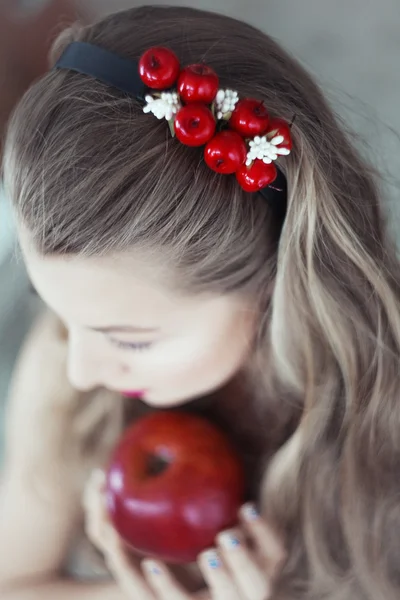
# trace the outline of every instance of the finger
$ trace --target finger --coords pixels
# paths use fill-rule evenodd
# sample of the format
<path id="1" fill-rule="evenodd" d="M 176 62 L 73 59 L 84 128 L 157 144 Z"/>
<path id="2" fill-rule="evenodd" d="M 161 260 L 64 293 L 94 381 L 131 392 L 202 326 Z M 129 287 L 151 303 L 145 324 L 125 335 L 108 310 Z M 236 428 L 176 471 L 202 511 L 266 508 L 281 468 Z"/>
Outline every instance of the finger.
<path id="1" fill-rule="evenodd" d="M 215 549 L 211 549 L 200 554 L 198 558 L 198 563 L 203 576 L 207 584 L 210 589 L 212 600 L 240 600 L 239 593 L 233 580 L 225 565 L 224 564 L 220 555 Z"/>
<path id="2" fill-rule="evenodd" d="M 96 469 L 92 471 L 85 487 L 83 497 L 83 505 L 85 509 L 91 508 L 93 504 L 98 501 L 98 497 L 104 490 L 106 478 L 105 472 L 99 469 Z"/>
<path id="3" fill-rule="evenodd" d="M 190 600 L 190 596 L 176 580 L 166 566 L 159 562 L 152 559 L 145 559 L 142 563 L 142 568 L 147 582 L 157 598 L 161 600 Z"/>
<path id="4" fill-rule="evenodd" d="M 269 576 L 264 572 L 256 561 L 255 556 L 251 553 L 246 544 L 243 535 L 239 529 L 234 529 L 220 533 L 217 538 L 217 542 L 223 559 L 230 571 L 233 579 L 243 599 L 248 600 L 265 600 L 269 597 L 271 590 Z"/>
<path id="5" fill-rule="evenodd" d="M 282 541 L 265 520 L 259 514 L 254 504 L 248 503 L 243 506 L 240 511 L 240 518 L 246 530 L 250 537 L 254 542 L 256 550 L 265 565 L 266 570 L 270 577 L 274 577 L 280 569 L 286 557 L 285 549 Z"/>
<path id="6" fill-rule="evenodd" d="M 104 474 L 100 471 L 96 471 L 92 475 L 86 488 L 84 501 L 86 514 L 85 530 L 90 540 L 98 549 L 103 550 L 106 542 L 105 536 L 107 527 L 109 524 L 109 518 L 106 507 L 103 491 Z"/>
<path id="7" fill-rule="evenodd" d="M 127 552 L 114 530 L 110 527 L 107 532 L 107 544 L 105 552 L 105 557 L 106 563 L 117 583 L 126 596 L 127 600 L 136 600 L 140 597 L 140 600 L 156 600 L 155 596 L 145 580 L 139 568 L 135 567 L 129 559 Z"/>

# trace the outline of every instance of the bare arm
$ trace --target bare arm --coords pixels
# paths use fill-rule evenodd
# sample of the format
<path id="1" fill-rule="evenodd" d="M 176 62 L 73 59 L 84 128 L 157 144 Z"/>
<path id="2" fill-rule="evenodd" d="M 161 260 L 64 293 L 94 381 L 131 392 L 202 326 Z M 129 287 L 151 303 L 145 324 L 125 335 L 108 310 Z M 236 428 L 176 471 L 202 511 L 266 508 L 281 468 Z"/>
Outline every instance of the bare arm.
<path id="1" fill-rule="evenodd" d="M 38 322 L 28 337 L 15 370 L 6 425 L 6 460 L 0 488 L 0 595 L 1 599 L 68 598 L 104 598 L 122 600 L 123 596 L 116 586 L 108 584 L 85 585 L 61 580 L 60 576 L 73 536 L 82 517 L 81 494 L 71 483 L 71 465 L 59 464 L 54 470 L 55 450 L 50 446 L 37 456 L 34 450 L 37 443 L 46 437 L 41 419 L 43 414 L 55 405 L 51 421 L 45 423 L 57 432 L 57 418 L 63 418 L 63 412 L 58 410 L 54 398 L 62 405 L 75 400 L 74 395 L 79 394 L 67 382 L 65 365 L 67 345 L 58 320 L 48 312 Z M 35 475 L 39 475 L 40 487 L 35 486 Z"/>

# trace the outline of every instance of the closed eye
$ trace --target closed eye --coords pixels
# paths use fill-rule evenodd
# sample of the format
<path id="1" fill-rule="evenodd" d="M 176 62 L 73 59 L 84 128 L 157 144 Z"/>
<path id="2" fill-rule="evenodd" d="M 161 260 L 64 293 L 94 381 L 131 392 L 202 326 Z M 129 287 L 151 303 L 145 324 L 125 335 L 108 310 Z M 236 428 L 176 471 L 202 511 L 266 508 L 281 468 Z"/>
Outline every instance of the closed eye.
<path id="1" fill-rule="evenodd" d="M 123 350 L 128 350 L 140 352 L 148 350 L 152 347 L 152 343 L 143 343 L 145 342 L 140 343 L 136 343 L 124 342 L 117 340 L 110 339 L 110 342 L 117 347 Z"/>

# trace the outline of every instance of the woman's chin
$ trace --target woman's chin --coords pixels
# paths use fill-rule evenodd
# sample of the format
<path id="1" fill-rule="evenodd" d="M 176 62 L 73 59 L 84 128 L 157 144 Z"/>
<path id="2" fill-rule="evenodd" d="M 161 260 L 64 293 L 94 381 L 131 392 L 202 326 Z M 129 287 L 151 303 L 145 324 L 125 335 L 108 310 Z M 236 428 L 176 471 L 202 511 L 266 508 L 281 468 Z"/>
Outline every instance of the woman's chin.
<path id="1" fill-rule="evenodd" d="M 165 409 L 172 408 L 184 405 L 191 403 L 194 400 L 186 398 L 182 399 L 152 396 L 152 395 L 141 397 L 141 401 L 149 406 L 156 408 L 163 408 Z"/>
<path id="2" fill-rule="evenodd" d="M 182 396 L 182 392 L 173 395 L 171 394 L 166 395 L 162 394 L 158 395 L 155 391 L 151 390 L 139 392 L 133 391 L 127 391 L 121 392 L 122 396 L 133 401 L 139 401 L 154 408 L 167 409 L 182 406 L 194 406 L 208 404 L 215 398 L 215 393 L 219 388 L 213 388 L 209 390 L 191 391 Z"/>

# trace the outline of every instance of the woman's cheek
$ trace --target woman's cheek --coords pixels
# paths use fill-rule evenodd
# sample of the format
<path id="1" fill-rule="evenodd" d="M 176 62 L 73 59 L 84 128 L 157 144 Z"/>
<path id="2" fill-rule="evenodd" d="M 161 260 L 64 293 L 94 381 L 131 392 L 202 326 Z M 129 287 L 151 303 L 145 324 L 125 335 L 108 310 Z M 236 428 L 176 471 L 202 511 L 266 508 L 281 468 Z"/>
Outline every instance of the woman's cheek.
<path id="1" fill-rule="evenodd" d="M 158 381 L 167 380 L 178 383 L 179 379 L 190 377 L 195 377 L 196 373 L 200 375 L 213 370 L 217 354 L 215 346 L 201 343 L 194 343 L 190 339 L 174 340 L 174 341 L 156 344 L 153 349 L 148 352 L 143 353 L 135 368 L 141 365 L 140 369 L 143 375 L 147 372 L 150 378 Z"/>
<path id="2" fill-rule="evenodd" d="M 231 377 L 240 366 L 242 359 L 242 354 L 239 349 L 228 345 L 223 346 L 215 342 L 199 344 L 187 343 L 182 343 L 167 350 L 160 361 L 154 362 L 151 369 L 157 381 L 169 388 L 183 389 L 187 388 L 194 392 L 206 392 L 210 389 L 217 387 Z"/>

